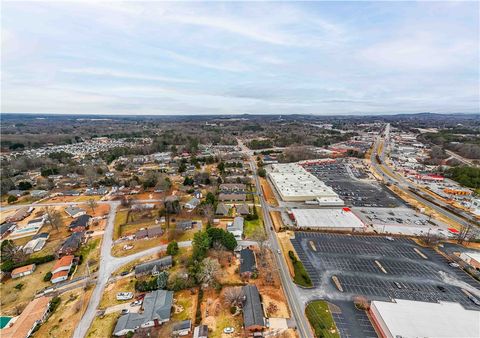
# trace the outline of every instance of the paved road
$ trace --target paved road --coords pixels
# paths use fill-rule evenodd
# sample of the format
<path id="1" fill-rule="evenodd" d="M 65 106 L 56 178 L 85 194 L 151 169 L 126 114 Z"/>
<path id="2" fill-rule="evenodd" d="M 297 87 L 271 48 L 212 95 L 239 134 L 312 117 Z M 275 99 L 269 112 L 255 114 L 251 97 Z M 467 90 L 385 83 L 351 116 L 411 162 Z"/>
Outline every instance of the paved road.
<path id="1" fill-rule="evenodd" d="M 433 203 L 410 191 L 409 188 L 417 188 L 414 184 L 410 182 L 403 177 L 395 173 L 389 166 L 385 164 L 385 145 L 383 148 L 381 153 L 379 153 L 379 147 L 382 142 L 388 142 L 390 125 L 388 123 L 383 134 L 386 136 L 380 135 L 375 142 L 371 157 L 371 163 L 376 172 L 383 177 L 385 181 L 395 185 L 410 197 L 429 207 L 449 219 L 463 226 L 469 226 L 469 222 L 458 216 Z M 375 157 L 378 153 L 381 160 L 382 160 L 382 165 L 377 162 Z M 440 200 L 436 201 L 441 205 L 447 206 L 447 204 Z"/>
<path id="2" fill-rule="evenodd" d="M 269 245 L 273 251 L 278 269 L 291 311 L 295 320 L 298 333 L 303 338 L 313 338 L 313 334 L 311 331 L 305 315 L 304 314 L 304 307 L 305 303 L 302 303 L 299 296 L 299 287 L 293 283 L 287 266 L 282 255 L 278 255 L 277 253 L 280 248 L 276 235 L 272 229 L 273 225 L 268 211 L 269 209 L 268 205 L 263 195 L 259 178 L 256 173 L 257 169 L 253 153 L 239 139 L 238 141 L 245 154 L 249 156 L 250 160 L 250 164 L 257 189 L 259 193 L 259 199 L 262 209 L 265 226 L 267 232 Z"/>

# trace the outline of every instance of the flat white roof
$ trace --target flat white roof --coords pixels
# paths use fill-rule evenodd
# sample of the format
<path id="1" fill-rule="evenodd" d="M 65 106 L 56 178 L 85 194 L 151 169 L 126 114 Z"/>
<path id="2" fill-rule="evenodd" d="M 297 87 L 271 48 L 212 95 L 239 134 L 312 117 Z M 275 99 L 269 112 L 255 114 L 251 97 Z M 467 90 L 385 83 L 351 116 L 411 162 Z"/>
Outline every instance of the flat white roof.
<path id="1" fill-rule="evenodd" d="M 322 181 L 321 181 L 315 176 L 307 171 L 302 167 L 293 163 L 288 164 L 280 164 L 272 165 L 272 170 L 269 174 L 270 179 L 272 180 L 279 193 L 285 197 L 301 196 L 306 198 L 306 200 L 310 199 L 312 200 L 318 197 L 326 197 L 339 198 L 337 194 L 328 186 Z"/>
<path id="2" fill-rule="evenodd" d="M 480 337 L 480 311 L 468 310 L 464 309 L 460 304 L 448 302 L 433 303 L 396 299 L 395 302 L 372 301 L 372 305 L 374 313 L 376 309 L 393 337 L 413 338 L 414 337 L 443 337 L 447 338 Z"/>
<path id="3" fill-rule="evenodd" d="M 292 209 L 292 212 L 299 227 L 337 228 L 363 228 L 364 226 L 363 222 L 352 212 L 347 208 L 340 208 L 336 209 Z"/>

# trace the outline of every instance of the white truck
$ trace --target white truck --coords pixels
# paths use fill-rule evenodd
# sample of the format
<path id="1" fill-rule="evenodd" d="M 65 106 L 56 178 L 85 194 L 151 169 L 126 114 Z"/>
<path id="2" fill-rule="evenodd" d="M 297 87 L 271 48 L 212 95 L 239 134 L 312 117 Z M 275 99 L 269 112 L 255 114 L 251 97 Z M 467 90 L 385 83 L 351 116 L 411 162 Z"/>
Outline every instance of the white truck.
<path id="1" fill-rule="evenodd" d="M 133 293 L 131 292 L 119 292 L 118 294 L 117 292 L 116 299 L 119 300 L 129 300 L 133 298 Z"/>

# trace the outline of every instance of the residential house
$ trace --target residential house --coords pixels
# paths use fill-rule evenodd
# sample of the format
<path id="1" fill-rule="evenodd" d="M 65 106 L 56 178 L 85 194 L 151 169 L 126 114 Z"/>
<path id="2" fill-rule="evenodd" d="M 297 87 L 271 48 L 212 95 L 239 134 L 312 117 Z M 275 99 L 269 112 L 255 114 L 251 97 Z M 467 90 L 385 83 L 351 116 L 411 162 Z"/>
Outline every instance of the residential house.
<path id="1" fill-rule="evenodd" d="M 65 208 L 65 212 L 71 217 L 73 218 L 77 218 L 81 216 L 86 214 L 86 212 L 84 209 L 74 206 L 67 206 L 69 207 Z"/>
<path id="2" fill-rule="evenodd" d="M 163 229 L 160 227 L 153 227 L 149 228 L 145 228 L 138 230 L 135 234 L 135 239 L 139 239 L 152 238 L 158 237 L 162 235 L 163 233 Z"/>
<path id="3" fill-rule="evenodd" d="M 0 225 L 0 239 L 4 239 L 6 237 L 15 229 L 16 225 L 17 224 L 12 222 L 8 222 Z"/>
<path id="4" fill-rule="evenodd" d="M 203 195 L 201 191 L 199 190 L 195 190 L 193 194 L 195 198 L 200 199 L 204 196 Z"/>
<path id="5" fill-rule="evenodd" d="M 248 215 L 250 212 L 248 205 L 244 203 L 243 203 L 235 206 L 236 213 L 240 215 Z"/>
<path id="6" fill-rule="evenodd" d="M 192 327 L 192 323 L 191 320 L 184 320 L 174 325 L 173 328 L 172 334 L 175 336 L 184 336 L 188 335 L 191 331 Z"/>
<path id="7" fill-rule="evenodd" d="M 45 217 L 39 217 L 34 219 L 33 219 L 28 222 L 27 225 L 28 228 L 40 228 L 44 225 L 45 221 Z"/>
<path id="8" fill-rule="evenodd" d="M 71 222 L 69 226 L 69 230 L 72 232 L 84 232 L 88 227 L 90 223 L 92 218 L 90 215 L 84 214 L 75 219 Z"/>
<path id="9" fill-rule="evenodd" d="M 193 228 L 193 226 L 194 222 L 191 220 L 181 220 L 176 222 L 176 229 L 178 230 L 185 231 Z"/>
<path id="10" fill-rule="evenodd" d="M 156 327 L 170 320 L 171 310 L 173 302 L 173 291 L 160 290 L 156 290 L 145 295 L 142 305 L 143 312 L 135 313 L 129 313 L 120 317 L 117 322 L 113 332 L 114 336 L 123 336 L 130 332 L 134 332 L 140 328 Z"/>
<path id="11" fill-rule="evenodd" d="M 244 222 L 244 218 L 239 216 L 238 216 L 234 218 L 233 222 L 227 225 L 227 231 L 233 234 L 237 240 L 241 240 L 243 235 Z"/>
<path id="12" fill-rule="evenodd" d="M 25 207 L 20 209 L 14 214 L 6 219 L 7 222 L 17 222 L 22 220 L 29 216 L 34 209 L 35 208 L 29 207 Z"/>
<path id="13" fill-rule="evenodd" d="M 7 195 L 17 197 L 17 198 L 22 196 L 26 194 L 26 191 L 20 190 L 11 190 L 7 192 Z"/>
<path id="14" fill-rule="evenodd" d="M 244 278 L 251 278 L 253 274 L 257 272 L 257 267 L 255 253 L 249 248 L 245 248 L 240 251 L 240 267 L 239 272 L 241 277 Z"/>
<path id="15" fill-rule="evenodd" d="M 34 190 L 30 191 L 31 198 L 42 198 L 48 195 L 48 191 L 44 190 Z"/>
<path id="16" fill-rule="evenodd" d="M 65 190 L 67 191 L 60 192 L 59 195 L 64 196 L 80 196 L 80 191 L 72 190 Z"/>
<path id="17" fill-rule="evenodd" d="M 241 192 L 243 193 L 246 192 L 246 185 L 241 183 L 224 183 L 219 185 L 219 191 L 226 193 L 230 193 Z"/>
<path id="18" fill-rule="evenodd" d="M 218 215 L 228 216 L 230 208 L 230 206 L 228 206 L 223 203 L 218 203 L 217 206 L 215 214 Z"/>
<path id="19" fill-rule="evenodd" d="M 29 265 L 28 265 L 16 268 L 11 272 L 11 277 L 14 279 L 18 278 L 32 274 L 35 270 L 36 266 L 35 264 L 31 264 Z"/>
<path id="20" fill-rule="evenodd" d="M 77 251 L 82 243 L 84 237 L 84 233 L 82 232 L 75 232 L 67 238 L 60 247 L 57 252 L 57 255 L 60 257 L 67 255 L 71 255 Z"/>
<path id="21" fill-rule="evenodd" d="M 218 198 L 220 202 L 221 201 L 245 201 L 246 199 L 246 193 L 242 192 L 238 192 L 240 193 L 220 193 Z"/>
<path id="22" fill-rule="evenodd" d="M 33 236 L 32 239 L 44 239 L 45 241 L 48 240 L 49 236 L 50 236 L 49 233 L 45 232 L 41 232 L 43 233 L 39 233 Z"/>
<path id="23" fill-rule="evenodd" d="M 172 256 L 169 255 L 156 260 L 149 261 L 135 266 L 135 276 L 138 277 L 146 275 L 150 275 L 154 276 L 159 274 L 160 271 L 167 269 L 171 267 L 173 263 Z"/>
<path id="24" fill-rule="evenodd" d="M 37 252 L 41 250 L 42 250 L 46 243 L 47 239 L 40 237 L 33 238 L 32 236 L 32 239 L 23 246 L 23 249 L 24 253 L 28 254 L 32 254 L 33 252 Z"/>
<path id="25" fill-rule="evenodd" d="M 243 307 L 242 309 L 244 324 L 245 331 L 248 335 L 253 336 L 255 332 L 259 332 L 266 328 L 264 313 L 259 293 L 256 285 L 247 285 L 242 287 L 243 297 Z"/>
<path id="26" fill-rule="evenodd" d="M 68 279 L 69 272 L 71 269 L 73 265 L 74 260 L 74 256 L 73 255 L 69 255 L 67 256 L 61 257 L 61 258 L 57 260 L 51 271 L 52 274 L 51 281 L 53 284 L 58 283 L 64 281 Z"/>
<path id="27" fill-rule="evenodd" d="M 21 338 L 28 337 L 32 334 L 36 327 L 44 321 L 47 317 L 49 309 L 50 302 L 50 298 L 43 296 L 44 297 L 35 298 L 28 304 L 22 312 L 13 323 L 14 324 L 6 328 L 0 330 L 0 336 L 3 338 Z"/>
<path id="28" fill-rule="evenodd" d="M 196 208 L 201 202 L 198 198 L 194 197 L 188 201 L 185 205 L 185 208 L 192 210 Z"/>
<path id="29" fill-rule="evenodd" d="M 97 189 L 91 187 L 86 189 L 85 194 L 85 195 L 89 196 L 96 195 L 103 195 L 107 194 L 109 190 L 107 187 L 102 186 Z"/>
<path id="30" fill-rule="evenodd" d="M 209 333 L 208 326 L 206 325 L 200 325 L 196 327 L 195 326 L 193 334 L 193 338 L 208 338 L 208 331 Z"/>

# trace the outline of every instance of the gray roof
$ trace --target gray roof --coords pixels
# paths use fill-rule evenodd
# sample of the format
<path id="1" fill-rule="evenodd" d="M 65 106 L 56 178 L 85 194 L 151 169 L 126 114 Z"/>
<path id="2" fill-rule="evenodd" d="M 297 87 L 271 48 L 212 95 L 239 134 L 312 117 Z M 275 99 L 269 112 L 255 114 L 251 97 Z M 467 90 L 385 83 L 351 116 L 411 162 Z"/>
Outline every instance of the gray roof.
<path id="1" fill-rule="evenodd" d="M 207 325 L 200 325 L 196 327 L 195 326 L 194 333 L 194 338 L 201 337 L 208 337 L 209 330 Z"/>
<path id="2" fill-rule="evenodd" d="M 69 226 L 70 229 L 78 227 L 87 227 L 88 224 L 92 216 L 85 214 L 83 215 L 82 215 L 72 221 Z"/>
<path id="3" fill-rule="evenodd" d="M 67 206 L 69 207 L 65 208 L 65 212 L 71 216 L 76 215 L 78 213 L 85 212 L 85 210 L 81 208 L 74 206 Z"/>
<path id="4" fill-rule="evenodd" d="M 230 207 L 226 205 L 223 203 L 218 203 L 216 210 L 216 214 L 227 216 L 228 214 Z"/>
<path id="5" fill-rule="evenodd" d="M 246 328 L 257 325 L 260 326 L 265 326 L 263 310 L 258 290 L 255 285 L 247 285 L 242 288 L 243 294 L 245 298 L 245 302 L 243 306 L 243 313 L 244 325 Z"/>
<path id="6" fill-rule="evenodd" d="M 174 325 L 173 329 L 173 333 L 177 332 L 178 331 L 182 331 L 187 329 L 191 329 L 192 322 L 190 321 L 192 320 L 184 320 Z"/>
<path id="7" fill-rule="evenodd" d="M 0 225 L 0 234 L 3 234 L 10 230 L 10 229 L 16 225 L 16 223 L 4 223 Z"/>
<path id="8" fill-rule="evenodd" d="M 143 313 L 130 313 L 119 318 L 114 329 L 114 334 L 123 330 L 134 330 L 146 322 L 156 320 L 161 321 L 170 320 L 171 307 L 173 302 L 173 291 L 159 290 L 151 292 L 147 293 L 143 301 Z"/>
<path id="9" fill-rule="evenodd" d="M 199 205 L 201 202 L 198 198 L 194 197 L 188 201 L 187 204 L 192 205 L 190 206 L 195 206 L 195 207 Z"/>
<path id="10" fill-rule="evenodd" d="M 246 194 L 241 192 L 239 193 L 223 193 L 223 192 L 219 194 L 219 200 L 222 201 L 245 201 L 246 199 Z"/>
<path id="11" fill-rule="evenodd" d="M 227 230 L 230 231 L 236 230 L 243 231 L 244 223 L 244 218 L 239 216 L 237 217 L 235 217 L 233 222 L 232 225 L 227 227 Z"/>
<path id="12" fill-rule="evenodd" d="M 252 272 L 257 269 L 256 268 L 256 260 L 254 252 L 251 249 L 247 248 L 246 249 L 242 249 L 240 252 L 240 273 L 251 272 Z"/>
<path id="13" fill-rule="evenodd" d="M 247 204 L 238 204 L 240 205 L 236 205 L 236 209 L 237 213 L 244 215 L 246 215 L 250 213 L 250 212 L 249 208 Z"/>
<path id="14" fill-rule="evenodd" d="M 141 274 L 150 273 L 156 269 L 157 271 L 160 270 L 164 269 L 172 265 L 172 256 L 166 256 L 159 259 L 151 261 L 146 262 L 135 266 L 135 273 L 136 275 Z"/>
<path id="15" fill-rule="evenodd" d="M 193 227 L 193 221 L 189 220 L 181 220 L 176 222 L 176 228 L 179 228 L 185 230 L 185 229 L 189 229 Z"/>

